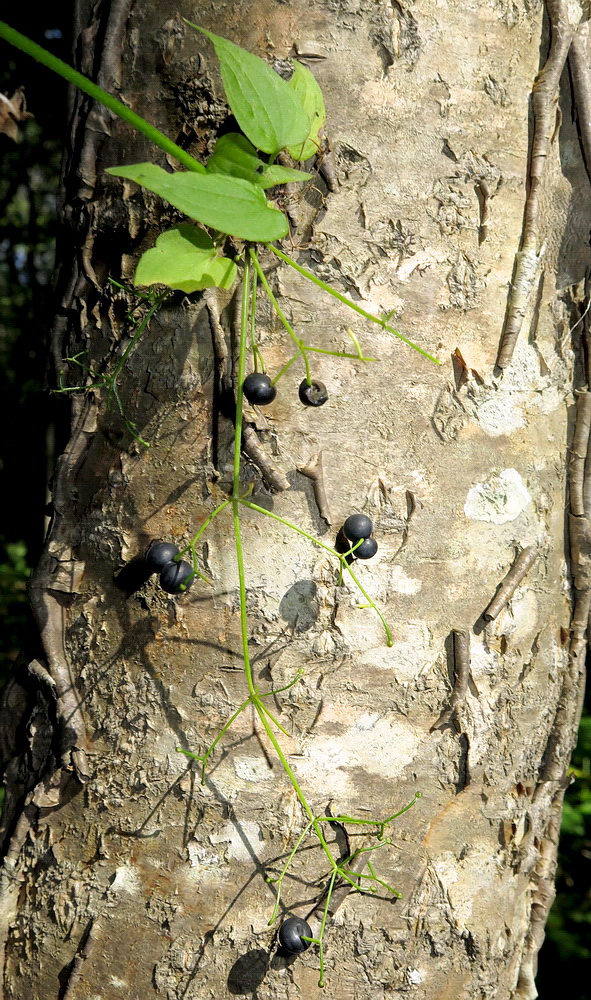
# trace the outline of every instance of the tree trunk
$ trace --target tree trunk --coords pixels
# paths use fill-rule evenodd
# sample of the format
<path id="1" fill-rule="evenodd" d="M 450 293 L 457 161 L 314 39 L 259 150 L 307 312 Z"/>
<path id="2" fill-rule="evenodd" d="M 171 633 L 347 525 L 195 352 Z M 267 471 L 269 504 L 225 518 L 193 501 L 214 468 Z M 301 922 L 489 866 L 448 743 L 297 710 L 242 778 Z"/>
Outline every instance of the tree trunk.
<path id="1" fill-rule="evenodd" d="M 567 87 L 539 184 L 539 247 L 546 246 L 511 363 L 495 368 L 516 252 L 520 246 L 528 164 L 528 105 L 534 79 L 547 54 L 549 30 L 540 3 L 402 5 L 394 0 L 238 0 L 231 4 L 206 1 L 184 11 L 188 18 L 273 61 L 297 55 L 312 69 L 324 92 L 338 185 L 319 174 L 302 201 L 289 202 L 296 259 L 372 313 L 391 312 L 394 326 L 442 362 L 438 368 L 382 329 L 365 322 L 285 265 L 267 273 L 291 323 L 308 344 L 351 353 L 350 327 L 374 362 L 313 354 L 313 375 L 326 383 L 331 399 L 322 409 L 302 408 L 296 391 L 304 372 L 294 364 L 263 418 L 248 412 L 242 476 L 254 502 L 332 546 L 347 515 L 360 510 L 372 517 L 380 551 L 355 572 L 390 624 L 393 644 L 326 550 L 250 508 L 242 513 L 251 658 L 261 691 L 287 685 L 302 668 L 302 680 L 276 698 L 272 709 L 291 736 L 278 735 L 290 765 L 315 813 L 386 817 L 422 795 L 389 829 L 392 843 L 376 852 L 374 870 L 403 897 L 349 893 L 325 931 L 326 996 L 363 1000 L 408 991 L 420 998 L 533 998 L 536 956 L 550 904 L 562 797 L 580 709 L 586 622 L 585 532 L 575 567 L 576 618 L 569 638 L 571 591 L 564 509 L 575 390 L 585 387 L 584 275 L 588 265 L 589 189 Z M 220 337 L 211 296 L 169 298 L 128 360 L 120 381 L 124 411 L 151 448 L 131 439 L 98 390 L 73 396 L 72 436 L 55 472 L 53 528 L 31 589 L 43 650 L 27 678 L 16 677 L 5 695 L 5 723 L 18 749 L 9 764 L 1 909 L 4 996 L 16 1000 L 111 999 L 320 996 L 317 947 L 294 960 L 278 952 L 269 874 L 277 874 L 307 820 L 255 713 L 243 711 L 212 754 L 202 786 L 199 767 L 176 748 L 202 753 L 247 695 L 242 667 L 236 558 L 229 510 L 210 523 L 199 551 L 212 587 L 199 580 L 185 596 L 170 597 L 143 570 L 142 557 L 154 537 L 184 545 L 231 489 L 233 427 L 220 400 Z M 176 215 L 137 187 L 104 174 L 107 166 L 166 158 L 96 105 L 75 95 L 66 170 L 54 362 L 86 350 L 93 366 L 113 366 L 129 342 L 128 301 L 106 278 L 131 282 L 138 255 Z M 174 5 L 78 2 L 77 27 L 79 67 L 203 160 L 228 112 L 211 46 L 182 22 Z M 317 841 L 309 837 L 282 889 L 284 910 L 305 917 L 323 895 L 328 864 Z M 269 308 L 261 303 L 256 324 L 266 364 L 275 374 L 294 352 Z M 528 572 L 491 621 L 482 615 L 522 549 Z M 331 524 L 321 515 L 308 468 L 321 452 Z M 237 295 L 220 302 L 231 373 Z M 573 476 L 584 473 L 585 425 L 579 422 Z M 268 489 L 275 465 L 290 489 Z M 342 826 L 334 825 L 335 855 L 344 850 Z"/>

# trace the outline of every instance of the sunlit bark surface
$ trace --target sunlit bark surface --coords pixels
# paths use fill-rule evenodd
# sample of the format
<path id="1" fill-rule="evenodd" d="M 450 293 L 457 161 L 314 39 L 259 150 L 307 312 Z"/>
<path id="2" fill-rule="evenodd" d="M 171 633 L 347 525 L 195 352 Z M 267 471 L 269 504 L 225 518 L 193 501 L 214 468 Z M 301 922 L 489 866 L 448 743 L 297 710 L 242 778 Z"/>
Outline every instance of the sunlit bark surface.
<path id="1" fill-rule="evenodd" d="M 402 4 L 383 0 L 237 0 L 231 3 L 203 1 L 179 13 L 261 55 L 280 61 L 297 54 L 315 74 L 325 94 L 338 189 L 331 192 L 320 175 L 292 205 L 293 257 L 371 312 L 391 311 L 394 326 L 440 359 L 440 368 L 338 304 L 283 264 L 269 278 L 290 321 L 307 342 L 328 350 L 351 351 L 350 326 L 373 362 L 314 355 L 314 374 L 327 385 L 331 399 L 321 410 L 301 407 L 299 363 L 280 381 L 277 401 L 254 421 L 259 441 L 287 479 L 290 489 L 272 493 L 245 457 L 244 480 L 256 502 L 331 545 L 347 514 L 361 510 L 372 517 L 380 551 L 357 572 L 393 629 L 390 649 L 379 621 L 321 548 L 252 510 L 242 514 L 251 654 L 261 691 L 304 675 L 272 708 L 291 736 L 280 741 L 314 811 L 386 817 L 421 792 L 419 802 L 391 827 L 392 844 L 375 853 L 375 869 L 403 898 L 348 896 L 325 933 L 327 990 L 319 991 L 317 949 L 295 960 L 279 957 L 266 866 L 275 870 L 306 822 L 294 792 L 251 712 L 240 715 L 212 758 L 205 784 L 178 746 L 201 754 L 246 695 L 241 665 L 236 566 L 230 514 L 221 514 L 207 530 L 203 565 L 214 586 L 199 582 L 181 599 L 129 574 L 153 537 L 185 544 L 231 486 L 232 424 L 218 412 L 217 363 L 209 314 L 199 297 L 173 296 L 129 359 L 121 383 L 124 406 L 151 448 L 132 442 L 99 394 L 75 397 L 72 441 L 55 477 L 60 507 L 38 586 L 47 586 L 45 642 L 56 643 L 81 699 L 86 745 L 88 779 L 84 786 L 60 754 L 51 696 L 35 678 L 14 680 L 3 707 L 15 757 L 8 767 L 5 863 L 1 897 L 4 995 L 9 1000 L 192 1000 L 245 994 L 264 1000 L 326 997 L 378 1000 L 400 992 L 426 1000 L 534 997 L 535 956 L 550 898 L 564 776 L 576 727 L 582 671 L 569 657 L 570 580 L 565 543 L 565 497 L 574 390 L 584 386 L 579 302 L 588 259 L 589 189 L 567 93 L 540 190 L 543 262 L 511 364 L 501 373 L 494 368 L 523 217 L 528 157 L 530 95 L 548 44 L 543 8 L 536 2 Z M 61 250 L 55 361 L 86 349 L 96 365 L 119 355 L 126 342 L 125 301 L 108 287 L 107 277 L 131 282 L 138 255 L 176 215 L 134 185 L 103 174 L 110 165 L 165 158 L 120 123 L 76 98 L 64 185 L 65 229 Z M 79 4 L 79 66 L 200 158 L 206 158 L 228 114 L 211 45 L 184 25 L 174 4 Z M 284 908 L 305 917 L 321 894 L 327 861 L 311 837 L 284 884 Z M 283 329 L 261 299 L 257 326 L 266 365 L 275 374 L 293 352 Z M 523 547 L 539 551 L 510 600 L 490 623 L 481 616 Z M 454 628 L 470 634 L 469 674 L 452 711 Z M 311 480 L 301 473 L 321 452 L 332 526 L 320 517 Z M 226 294 L 220 315 L 233 358 L 233 304 Z"/>

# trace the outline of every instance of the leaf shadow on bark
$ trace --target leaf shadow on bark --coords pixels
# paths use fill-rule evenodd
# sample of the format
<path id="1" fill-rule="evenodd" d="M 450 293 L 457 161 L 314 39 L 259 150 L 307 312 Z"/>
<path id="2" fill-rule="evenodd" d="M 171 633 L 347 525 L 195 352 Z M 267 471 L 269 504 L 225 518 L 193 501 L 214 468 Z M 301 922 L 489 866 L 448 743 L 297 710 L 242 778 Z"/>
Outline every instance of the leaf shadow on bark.
<path id="1" fill-rule="evenodd" d="M 146 646 L 154 641 L 154 632 L 148 615 L 134 622 L 126 600 L 121 598 L 125 592 L 118 573 L 115 583 L 119 592 L 119 600 L 113 602 L 123 639 L 102 667 L 98 668 L 93 683 L 81 696 L 81 704 L 89 700 L 93 690 L 108 673 L 119 659 L 129 656 L 141 661 L 141 668 L 149 675 L 158 695 L 162 712 L 180 745 L 188 749 L 195 739 L 185 732 L 181 717 L 159 672 L 152 662 Z M 193 836 L 193 830 L 200 817 L 199 805 L 193 823 L 190 819 L 195 803 L 195 768 L 190 764 L 160 795 L 140 824 L 132 830 L 110 828 L 109 833 L 127 837 L 147 838 L 159 835 L 160 828 L 146 830 L 150 821 L 157 814 L 171 794 L 179 794 L 180 784 L 189 772 L 192 776 L 191 787 L 187 799 L 183 835 L 183 848 Z M 235 748 L 253 738 L 261 740 L 253 723 L 252 733 L 225 742 L 215 760 L 208 768 L 207 784 L 233 819 L 233 813 L 230 804 L 211 781 L 211 776 Z M 209 648 L 236 665 L 226 668 L 240 672 L 242 668 L 242 654 L 228 646 L 207 639 L 170 637 L 169 641 Z M 252 656 L 252 664 L 261 663 L 263 673 L 267 669 L 269 657 L 276 653 L 276 639 Z M 236 828 L 259 873 L 265 872 L 237 819 Z M 143 560 L 133 560 L 121 573 L 128 569 L 131 576 L 145 577 Z M 191 603 L 209 602 L 226 592 L 192 597 Z"/>
<path id="2" fill-rule="evenodd" d="M 266 950 L 260 949 L 251 949 L 238 958 L 232 967 L 228 976 L 227 983 L 229 992 L 234 995 L 241 995 L 253 993 L 256 998 L 256 990 L 263 982 L 269 968 L 270 956 Z"/>
<path id="3" fill-rule="evenodd" d="M 178 993 L 179 1000 L 185 1000 L 199 972 L 207 948 L 214 943 L 214 937 L 240 898 L 254 880 L 259 876 L 266 886 L 266 867 L 259 858 L 246 832 L 235 814 L 232 804 L 211 779 L 211 772 L 205 783 L 207 787 L 224 807 L 228 816 L 253 864 L 254 869 L 236 893 L 216 922 L 215 926 L 203 936 L 202 943 L 192 968 L 188 973 L 186 982 L 182 991 Z M 268 970 L 271 958 L 271 952 L 264 949 L 250 949 L 235 962 L 228 975 L 228 988 L 230 993 L 237 995 L 253 993 L 256 998 L 256 991 L 263 981 Z M 274 893 L 270 890 L 271 898 Z M 193 770 L 192 764 L 188 768 Z"/>

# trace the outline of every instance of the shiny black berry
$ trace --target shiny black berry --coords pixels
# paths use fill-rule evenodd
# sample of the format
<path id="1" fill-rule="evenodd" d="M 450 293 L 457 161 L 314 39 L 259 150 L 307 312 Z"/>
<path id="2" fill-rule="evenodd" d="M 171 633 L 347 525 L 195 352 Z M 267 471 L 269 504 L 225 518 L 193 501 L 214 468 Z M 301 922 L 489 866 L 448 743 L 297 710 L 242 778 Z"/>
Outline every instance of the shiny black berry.
<path id="1" fill-rule="evenodd" d="M 245 379 L 243 385 L 243 392 L 246 398 L 250 403 L 259 405 L 266 405 L 270 403 L 275 399 L 277 390 L 271 383 L 270 377 L 265 373 L 255 372 L 248 375 Z"/>
<path id="2" fill-rule="evenodd" d="M 170 563 L 179 552 L 179 548 L 175 545 L 171 543 L 159 541 L 153 541 L 146 554 L 145 559 L 147 565 L 151 572 L 160 572 Z"/>
<path id="3" fill-rule="evenodd" d="M 317 380 L 312 380 L 310 384 L 304 378 L 299 387 L 299 397 L 301 402 L 305 405 L 315 407 L 323 406 L 328 400 L 328 393 L 325 385 L 321 382 Z"/>
<path id="4" fill-rule="evenodd" d="M 303 936 L 312 938 L 312 932 L 308 923 L 304 920 L 298 917 L 290 916 L 283 922 L 279 931 L 279 942 L 283 949 L 289 953 L 294 954 L 298 954 L 304 951 L 309 947 L 311 942 L 301 938 Z"/>
<path id="5" fill-rule="evenodd" d="M 378 549 L 378 545 L 376 541 L 373 537 L 368 537 L 363 540 L 353 553 L 354 557 L 360 559 L 370 559 L 375 555 Z"/>
<path id="6" fill-rule="evenodd" d="M 175 594 L 182 593 L 181 585 L 184 585 L 186 590 L 192 584 L 194 577 L 193 569 L 191 565 L 185 561 L 172 562 L 165 566 L 160 575 L 160 586 L 168 593 Z"/>
<path id="7" fill-rule="evenodd" d="M 368 539 L 373 530 L 373 524 L 370 518 L 362 514 L 353 514 L 347 518 L 343 526 L 343 531 L 345 535 L 351 542 L 355 542 L 361 539 Z"/>

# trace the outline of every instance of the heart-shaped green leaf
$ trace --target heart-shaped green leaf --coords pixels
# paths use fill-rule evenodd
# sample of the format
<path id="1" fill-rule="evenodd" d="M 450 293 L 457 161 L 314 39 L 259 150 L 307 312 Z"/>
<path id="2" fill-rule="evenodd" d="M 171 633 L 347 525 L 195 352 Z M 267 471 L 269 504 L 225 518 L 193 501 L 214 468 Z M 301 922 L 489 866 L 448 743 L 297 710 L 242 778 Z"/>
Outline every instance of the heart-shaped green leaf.
<path id="1" fill-rule="evenodd" d="M 212 155 L 207 164 L 207 172 L 212 173 L 220 173 L 242 178 L 264 189 L 288 182 L 302 182 L 312 178 L 312 174 L 279 165 L 268 165 L 258 157 L 256 150 L 246 137 L 239 133 L 229 133 L 218 138 Z"/>
<path id="2" fill-rule="evenodd" d="M 140 259 L 137 266 L 134 281 L 135 286 L 160 284 L 189 293 L 211 287 L 231 288 L 236 275 L 236 265 L 231 259 L 217 256 L 217 249 L 209 235 L 201 229 L 187 224 L 181 224 L 170 230 L 163 233 L 157 238 L 155 247 L 145 252 Z"/>
<path id="3" fill-rule="evenodd" d="M 143 163 L 121 167 L 110 167 L 107 172 L 115 176 L 127 178 L 154 192 L 191 218 L 221 232 L 255 242 L 267 242 L 283 238 L 288 233 L 288 223 L 284 214 L 269 206 L 261 189 L 245 180 L 221 174 L 200 174 L 192 172 L 169 173 L 155 164 Z"/>
<path id="4" fill-rule="evenodd" d="M 324 126 L 326 119 L 326 112 L 322 93 L 319 85 L 310 70 L 301 63 L 294 61 L 294 73 L 288 83 L 310 119 L 310 130 L 304 142 L 291 145 L 288 150 L 294 160 L 303 161 L 315 155 L 318 151 L 320 146 L 319 131 Z"/>
<path id="5" fill-rule="evenodd" d="M 304 143 L 310 132 L 310 120 L 293 88 L 285 81 L 263 60 L 225 39 L 186 20 L 191 27 L 207 36 L 213 43 L 219 60 L 222 79 L 229 105 L 242 131 L 258 149 L 270 154 L 275 154 L 287 147 Z"/>

